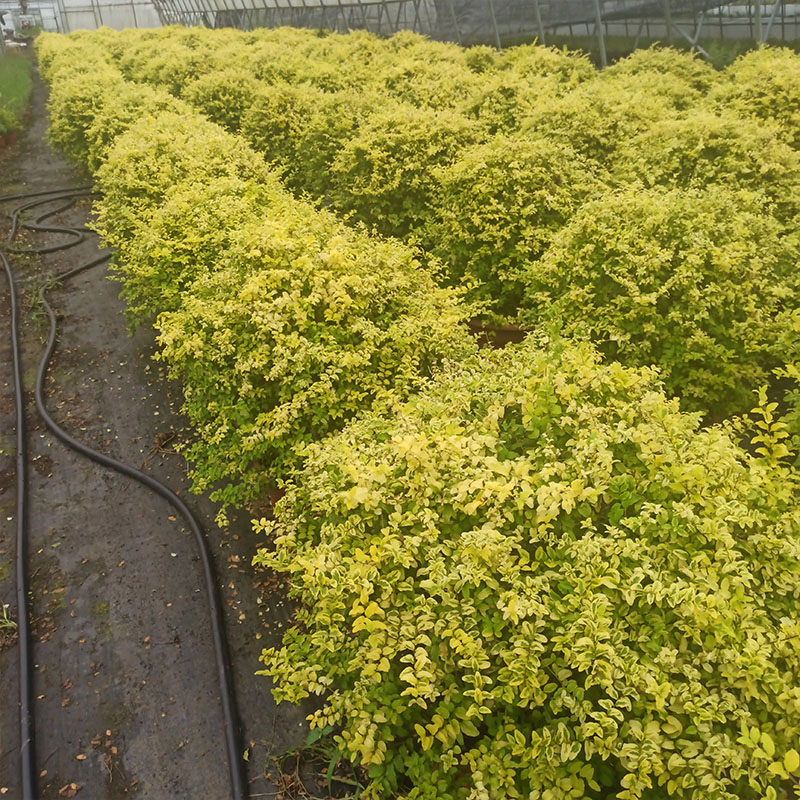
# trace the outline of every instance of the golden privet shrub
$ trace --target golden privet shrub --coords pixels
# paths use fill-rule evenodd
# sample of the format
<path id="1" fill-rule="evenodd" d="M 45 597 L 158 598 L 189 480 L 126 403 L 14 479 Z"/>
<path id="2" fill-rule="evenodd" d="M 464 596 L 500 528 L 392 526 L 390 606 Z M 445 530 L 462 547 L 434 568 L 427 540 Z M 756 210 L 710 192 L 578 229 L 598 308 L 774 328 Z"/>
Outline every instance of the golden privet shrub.
<path id="1" fill-rule="evenodd" d="M 361 124 L 354 136 L 346 142 L 331 164 L 329 177 L 331 182 L 329 197 L 336 210 L 352 214 L 359 220 L 387 235 L 404 236 L 422 224 L 429 214 L 432 197 L 436 187 L 434 169 L 457 161 L 464 148 L 478 141 L 481 134 L 475 122 L 453 111 L 418 108 L 409 104 L 388 103 Z"/>
<path id="2" fill-rule="evenodd" d="M 687 87 L 681 77 L 664 75 L 648 76 L 644 80 L 641 75 L 619 74 L 607 76 L 602 72 L 593 79 L 585 81 L 564 95 L 541 104 L 521 124 L 520 129 L 568 144 L 583 155 L 597 160 L 604 165 L 610 165 L 617 156 L 618 148 L 631 137 L 647 129 L 657 121 L 675 116 L 678 105 L 683 104 Z"/>
<path id="3" fill-rule="evenodd" d="M 623 145 L 615 167 L 615 180 L 620 186 L 637 180 L 647 186 L 661 185 L 672 187 L 700 188 L 713 184 L 762 192 L 774 205 L 773 211 L 782 221 L 788 221 L 797 215 L 800 205 L 800 154 L 783 141 L 775 125 L 748 117 L 741 117 L 729 111 L 717 113 L 705 110 L 695 110 L 683 117 L 659 121 Z"/>
<path id="4" fill-rule="evenodd" d="M 252 104 L 254 95 L 259 87 L 259 82 L 250 72 L 240 67 L 232 66 L 199 77 L 185 86 L 182 91 L 181 98 L 202 111 L 209 119 L 231 132 L 238 132 L 244 115 Z"/>
<path id="5" fill-rule="evenodd" d="M 437 187 L 432 199 L 429 218 L 420 235 L 425 247 L 441 258 L 448 270 L 451 281 L 472 284 L 472 296 L 487 302 L 493 312 L 515 318 L 524 293 L 524 274 L 530 261 L 540 258 L 556 231 L 563 227 L 585 198 L 604 187 L 601 178 L 602 168 L 582 157 L 566 144 L 528 135 L 497 136 L 485 143 L 466 149 L 454 163 L 435 172 Z"/>
<path id="6" fill-rule="evenodd" d="M 500 67 L 526 78 L 531 78 L 544 76 L 555 80 L 566 89 L 574 87 L 595 77 L 597 72 L 586 54 L 577 51 L 559 50 L 553 47 L 546 47 L 536 44 L 531 44 L 509 48 L 503 51 Z"/>
<path id="7" fill-rule="evenodd" d="M 330 95 L 312 87 L 280 83 L 274 85 L 262 84 L 254 94 L 247 109 L 242 117 L 241 133 L 254 149 L 264 154 L 266 161 L 280 171 L 289 183 L 294 184 L 294 175 L 301 171 L 306 160 L 315 158 L 316 154 L 302 147 L 300 143 L 301 137 L 310 124 L 319 106 L 326 103 Z"/>
<path id="8" fill-rule="evenodd" d="M 99 169 L 115 139 L 133 126 L 140 124 L 142 120 L 156 116 L 164 112 L 181 113 L 185 108 L 177 99 L 162 89 L 157 89 L 145 84 L 137 84 L 124 81 L 105 91 L 101 105 L 95 108 L 93 120 L 84 133 L 88 145 L 87 164 L 90 171 L 95 172 Z"/>
<path id="9" fill-rule="evenodd" d="M 741 56 L 726 69 L 718 85 L 709 95 L 710 101 L 718 107 L 734 110 L 741 115 L 778 123 L 784 140 L 796 148 L 800 147 L 800 55 L 787 48 L 765 47 Z"/>
<path id="10" fill-rule="evenodd" d="M 465 100 L 470 93 L 474 84 L 480 80 L 465 64 L 442 60 L 430 62 L 406 55 L 406 57 L 384 62 L 384 66 L 381 77 L 381 87 L 388 96 L 398 101 L 423 108 L 439 109 L 454 108 Z"/>
<path id="11" fill-rule="evenodd" d="M 682 52 L 670 47 L 666 48 L 654 46 L 648 49 L 639 49 L 604 70 L 603 74 L 610 77 L 623 75 L 638 76 L 651 82 L 660 76 L 665 80 L 664 87 L 669 91 L 678 91 L 688 101 L 697 101 L 714 86 L 718 78 L 718 74 L 711 65 L 702 59 L 698 54 Z"/>
<path id="12" fill-rule="evenodd" d="M 304 121 L 304 126 L 297 131 L 296 149 L 298 156 L 294 163 L 289 165 L 287 176 L 292 186 L 313 196 L 326 197 L 332 188 L 331 166 L 339 153 L 356 134 L 361 124 L 385 104 L 385 98 L 374 92 L 351 89 L 332 93 L 325 93 L 318 97 L 314 97 L 311 112 Z"/>
<path id="13" fill-rule="evenodd" d="M 188 450 L 195 490 L 214 490 L 211 497 L 224 505 L 263 501 L 265 491 L 303 462 L 305 445 L 339 428 L 362 411 L 415 391 L 445 362 L 468 356 L 477 346 L 462 324 L 470 312 L 453 290 L 439 288 L 408 247 L 347 228 L 333 216 L 295 198 L 277 185 L 260 158 L 241 140 L 185 108 L 182 114 L 163 113 L 140 123 L 115 140 L 97 177 L 104 193 L 98 204 L 99 228 L 106 241 L 118 248 L 116 271 L 122 281 L 132 323 L 155 314 L 161 355 L 184 387 L 185 411 L 197 431 L 197 440 Z"/>
<path id="14" fill-rule="evenodd" d="M 226 244 L 212 264 L 181 292 L 174 310 L 162 311 L 157 322 L 162 355 L 184 387 L 184 411 L 199 432 L 199 441 L 188 450 L 195 490 L 215 489 L 211 498 L 236 505 L 260 500 L 277 479 L 284 478 L 304 460 L 306 445 L 336 430 L 361 412 L 414 392 L 447 361 L 464 359 L 476 346 L 463 324 L 468 311 L 451 291 L 438 286 L 402 243 L 378 240 L 362 232 L 348 230 L 332 217 L 292 198 L 276 195 L 258 218 L 230 232 L 201 234 L 201 242 Z M 162 267 L 185 279 L 188 273 L 181 263 Z M 194 218 L 194 209 L 183 203 L 186 221 Z"/>
<path id="15" fill-rule="evenodd" d="M 370 782 L 362 797 L 416 800 L 488 800 L 496 798 L 631 800 L 755 800 L 791 797 L 791 786 L 773 769 L 796 768 L 800 717 L 800 530 L 795 477 L 774 457 L 779 430 L 766 422 L 761 442 L 763 457 L 749 456 L 723 428 L 699 429 L 697 415 L 680 412 L 677 401 L 666 399 L 651 370 L 600 364 L 591 347 L 531 341 L 484 354 L 439 377 L 432 386 L 391 414 L 367 416 L 309 450 L 306 469 L 277 506 L 275 520 L 258 523 L 275 539 L 255 560 L 285 573 L 301 607 L 281 646 L 263 652 L 266 674 L 277 680 L 276 699 L 323 698 L 311 726 L 334 732 L 337 748 L 366 769 Z"/>
<path id="16" fill-rule="evenodd" d="M 522 122 L 540 106 L 559 96 L 564 86 L 551 77 L 535 75 L 528 77 L 506 70 L 487 75 L 475 83 L 469 96 L 458 106 L 458 110 L 469 118 L 476 119 L 488 134 L 501 133 L 511 133 L 518 130 Z"/>
<path id="17" fill-rule="evenodd" d="M 203 192 L 207 185 L 218 179 L 233 179 L 271 186 L 277 183 L 261 157 L 250 148 L 245 141 L 208 121 L 180 101 L 176 101 L 178 110 L 159 113 L 142 120 L 112 141 L 106 155 L 106 160 L 97 173 L 97 183 L 103 194 L 99 209 L 99 228 L 106 242 L 117 248 L 121 248 L 147 226 L 154 213 L 177 185 L 193 183 L 197 193 Z"/>
<path id="18" fill-rule="evenodd" d="M 607 357 L 631 365 L 657 365 L 668 392 L 681 396 L 687 408 L 721 416 L 749 408 L 752 391 L 768 377 L 771 368 L 782 363 L 781 316 L 797 305 L 796 241 L 784 236 L 783 226 L 767 212 L 769 207 L 760 194 L 712 185 L 705 190 L 651 187 L 635 184 L 588 201 L 555 236 L 541 260 L 528 264 L 524 316 L 530 324 L 561 324 L 565 333 L 589 337 Z"/>
<path id="19" fill-rule="evenodd" d="M 58 73 L 58 85 L 51 91 L 48 104 L 50 119 L 48 138 L 53 146 L 63 151 L 74 161 L 86 166 L 90 160 L 90 143 L 87 138 L 87 132 L 98 112 L 110 95 L 114 95 L 123 85 L 122 76 L 110 66 L 99 66 L 91 71 L 91 79 L 87 79 L 87 73 Z"/>

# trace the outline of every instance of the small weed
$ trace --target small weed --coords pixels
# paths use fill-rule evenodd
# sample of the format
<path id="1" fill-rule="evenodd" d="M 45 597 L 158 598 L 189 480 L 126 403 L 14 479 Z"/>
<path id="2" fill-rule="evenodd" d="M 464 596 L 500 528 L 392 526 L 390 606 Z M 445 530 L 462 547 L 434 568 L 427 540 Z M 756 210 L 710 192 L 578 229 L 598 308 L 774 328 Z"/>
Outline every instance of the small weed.
<path id="1" fill-rule="evenodd" d="M 0 649 L 8 642 L 12 640 L 16 633 L 17 629 L 17 623 L 9 615 L 9 605 L 4 603 L 0 605 Z"/>
<path id="2" fill-rule="evenodd" d="M 109 603 L 105 602 L 99 602 L 95 604 L 93 609 L 95 614 L 102 619 L 108 619 L 110 612 L 110 607 Z"/>
<path id="3" fill-rule="evenodd" d="M 93 613 L 96 618 L 98 631 L 106 638 L 110 638 L 111 634 L 111 626 L 109 621 L 110 613 L 110 605 L 106 602 L 98 602 L 93 607 Z"/>
<path id="4" fill-rule="evenodd" d="M 271 758 L 267 775 L 273 779 L 280 793 L 288 800 L 358 800 L 365 787 L 365 781 L 359 770 L 347 761 L 333 741 L 331 728 L 311 731 L 303 747 Z"/>
<path id="5" fill-rule="evenodd" d="M 42 293 L 46 293 L 56 286 L 58 282 L 49 277 L 32 281 L 28 289 L 29 319 L 32 325 L 36 328 L 44 329 L 49 319 L 42 301 Z"/>

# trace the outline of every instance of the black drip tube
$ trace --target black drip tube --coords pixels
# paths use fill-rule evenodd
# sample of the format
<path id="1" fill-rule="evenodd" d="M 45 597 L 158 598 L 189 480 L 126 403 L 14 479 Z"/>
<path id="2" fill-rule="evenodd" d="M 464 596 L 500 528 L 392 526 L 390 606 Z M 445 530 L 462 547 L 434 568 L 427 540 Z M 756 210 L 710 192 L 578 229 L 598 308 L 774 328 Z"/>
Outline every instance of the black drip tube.
<path id="1" fill-rule="evenodd" d="M 38 412 L 51 432 L 65 445 L 95 462 L 138 481 L 169 502 L 184 518 L 193 535 L 202 563 L 219 684 L 232 799 L 243 800 L 248 796 L 246 791 L 238 716 L 224 627 L 224 619 L 213 565 L 206 538 L 194 514 L 174 492 L 148 474 L 116 460 L 77 441 L 54 421 L 46 409 L 44 383 L 57 341 L 57 323 L 56 316 L 46 297 L 46 287 L 41 287 L 39 297 L 50 321 L 48 342 L 39 364 L 36 378 L 35 399 Z M 23 393 L 22 389 L 16 292 L 13 274 L 6 256 L 0 251 L 10 290 L 12 317 L 11 322 L 16 402 L 17 444 L 17 596 L 19 623 L 20 678 L 20 742 L 23 800 L 36 800 L 36 778 L 34 752 L 34 722 L 31 705 L 32 691 L 32 659 L 30 649 L 30 629 L 27 598 L 27 479 Z M 11 211 L 12 226 L 6 247 L 7 252 L 42 254 L 73 247 L 86 239 L 81 229 L 41 224 L 47 219 L 70 208 L 77 199 L 90 193 L 87 187 L 78 188 L 0 197 L 0 203 L 31 198 L 43 198 L 22 204 Z M 20 227 L 36 231 L 58 233 L 71 237 L 65 244 L 27 250 L 14 249 L 13 244 Z M 62 283 L 109 260 L 111 253 L 106 253 L 56 277 L 54 283 Z M 20 216 L 24 211 L 63 200 L 60 205 L 36 218 L 33 222 L 21 223 Z"/>
<path id="2" fill-rule="evenodd" d="M 3 264 L 10 291 L 12 356 L 15 393 L 16 431 L 16 592 L 18 615 L 19 684 L 19 710 L 21 785 L 24 800 L 33 800 L 36 791 L 34 755 L 34 725 L 32 711 L 32 661 L 30 643 L 30 628 L 28 608 L 27 549 L 27 460 L 23 395 L 21 377 L 20 350 L 18 338 L 18 316 L 15 284 L 10 266 L 4 254 L 0 250 L 0 260 Z"/>

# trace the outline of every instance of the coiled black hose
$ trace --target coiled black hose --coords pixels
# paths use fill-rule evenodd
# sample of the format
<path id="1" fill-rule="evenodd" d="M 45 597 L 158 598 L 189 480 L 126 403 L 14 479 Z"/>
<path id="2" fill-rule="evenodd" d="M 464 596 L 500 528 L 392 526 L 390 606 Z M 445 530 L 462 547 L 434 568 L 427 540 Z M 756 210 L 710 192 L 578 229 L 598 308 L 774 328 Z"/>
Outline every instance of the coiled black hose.
<path id="1" fill-rule="evenodd" d="M 57 341 L 57 322 L 55 314 L 46 297 L 46 287 L 42 287 L 38 295 L 51 321 L 48 342 L 39 364 L 36 378 L 35 397 L 37 410 L 49 429 L 62 443 L 93 461 L 138 481 L 168 501 L 184 518 L 194 537 L 202 561 L 225 729 L 225 740 L 233 800 L 245 800 L 246 792 L 237 708 L 224 629 L 224 622 L 213 564 L 202 528 L 186 504 L 170 489 L 146 473 L 120 462 L 77 441 L 55 422 L 48 412 L 45 404 L 44 383 Z M 16 403 L 17 449 L 17 598 L 19 622 L 21 781 L 24 800 L 36 800 L 35 747 L 35 728 L 31 705 L 32 691 L 32 664 L 28 602 L 27 561 L 27 482 L 24 411 L 16 293 L 13 273 L 5 255 L 0 250 L 0 255 L 9 285 L 11 308 L 11 334 Z M 26 202 L 11 211 L 12 225 L 6 247 L 7 252 L 45 254 L 75 246 L 85 240 L 85 233 L 80 229 L 42 224 L 45 220 L 62 212 L 90 193 L 85 186 L 77 188 L 0 197 L 0 203 L 34 198 L 45 198 Z M 21 226 L 33 231 L 67 234 L 71 240 L 63 244 L 25 250 L 12 247 Z M 54 282 L 59 284 L 107 261 L 112 253 L 106 253 L 56 277 Z M 24 224 L 20 222 L 21 214 L 34 208 L 63 200 L 59 206 Z"/>

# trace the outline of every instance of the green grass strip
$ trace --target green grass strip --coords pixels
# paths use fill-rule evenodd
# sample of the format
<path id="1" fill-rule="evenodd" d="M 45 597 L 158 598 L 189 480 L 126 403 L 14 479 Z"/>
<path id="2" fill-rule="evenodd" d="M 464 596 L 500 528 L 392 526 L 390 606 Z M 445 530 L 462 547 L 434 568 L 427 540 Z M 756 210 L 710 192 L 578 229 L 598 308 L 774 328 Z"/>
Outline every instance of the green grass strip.
<path id="1" fill-rule="evenodd" d="M 32 87 L 31 64 L 26 57 L 15 55 L 0 56 L 0 136 L 4 136 L 8 132 L 19 128 L 22 115 L 27 107 Z"/>

